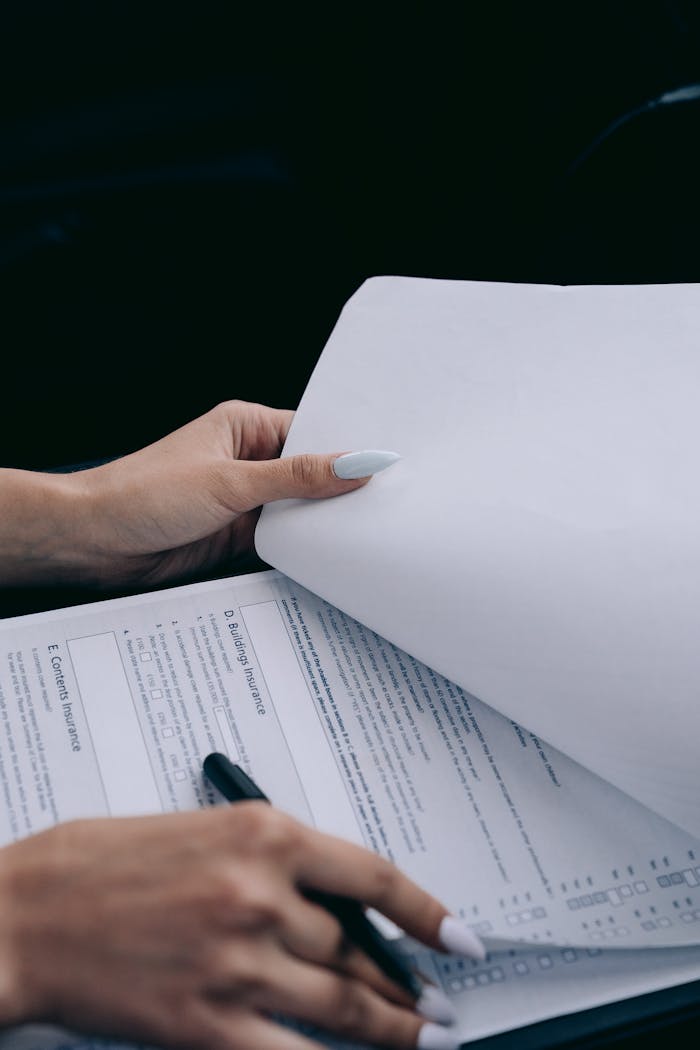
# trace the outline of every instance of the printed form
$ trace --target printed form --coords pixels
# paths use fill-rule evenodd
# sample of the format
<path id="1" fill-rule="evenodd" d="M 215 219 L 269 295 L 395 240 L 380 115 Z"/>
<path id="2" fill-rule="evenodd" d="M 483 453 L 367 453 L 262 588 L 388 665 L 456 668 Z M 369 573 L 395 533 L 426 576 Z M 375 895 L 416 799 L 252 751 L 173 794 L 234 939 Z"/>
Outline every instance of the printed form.
<path id="1" fill-rule="evenodd" d="M 3 799 L 0 836 L 5 843 L 74 817 L 147 814 L 214 804 L 217 795 L 201 775 L 202 761 L 211 750 L 223 751 L 249 771 L 275 804 L 301 820 L 381 852 L 466 919 L 493 949 L 486 962 L 457 961 L 410 946 L 463 1011 L 465 1040 L 518 1024 L 601 1002 L 602 982 L 609 1000 L 700 978 L 700 891 L 700 842 L 598 778 L 280 573 L 266 572 L 8 621 L 0 630 L 0 790 Z M 610 951 L 658 946 L 665 950 Z"/>

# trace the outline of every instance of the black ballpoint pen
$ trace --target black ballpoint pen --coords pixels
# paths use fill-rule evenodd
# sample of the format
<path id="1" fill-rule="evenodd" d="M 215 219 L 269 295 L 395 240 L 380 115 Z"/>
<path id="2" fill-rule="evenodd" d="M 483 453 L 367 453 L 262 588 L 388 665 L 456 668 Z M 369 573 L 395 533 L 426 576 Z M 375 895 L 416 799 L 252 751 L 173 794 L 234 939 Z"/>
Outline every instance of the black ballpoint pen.
<path id="1" fill-rule="evenodd" d="M 421 981 L 411 968 L 403 955 L 391 942 L 387 940 L 367 917 L 361 904 L 353 899 L 317 891 L 308 891 L 306 896 L 329 911 L 337 918 L 349 940 L 367 953 L 387 976 L 417 1000 L 421 997 L 424 989 Z M 212 753 L 205 758 L 203 768 L 207 777 L 229 802 L 249 800 L 270 801 L 240 766 L 236 765 L 222 753 Z"/>

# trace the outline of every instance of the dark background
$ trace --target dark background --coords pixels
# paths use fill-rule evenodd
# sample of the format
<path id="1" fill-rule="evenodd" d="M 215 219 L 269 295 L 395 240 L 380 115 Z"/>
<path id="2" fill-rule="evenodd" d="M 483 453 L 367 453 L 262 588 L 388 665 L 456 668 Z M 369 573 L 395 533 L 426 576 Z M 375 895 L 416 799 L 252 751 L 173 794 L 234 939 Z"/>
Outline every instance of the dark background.
<path id="1" fill-rule="evenodd" d="M 124 453 L 157 437 L 225 398 L 238 397 L 294 408 L 342 305 L 366 276 L 383 273 L 498 280 L 567 282 L 700 280 L 697 140 L 700 117 L 698 103 L 656 108 L 629 119 L 576 167 L 576 161 L 611 122 L 657 95 L 700 78 L 700 5 L 689 0 L 653 3 L 364 3 L 290 4 L 85 2 L 27 1 L 3 4 L 0 16 L 0 280 L 1 358 L 0 464 L 42 468 Z"/>

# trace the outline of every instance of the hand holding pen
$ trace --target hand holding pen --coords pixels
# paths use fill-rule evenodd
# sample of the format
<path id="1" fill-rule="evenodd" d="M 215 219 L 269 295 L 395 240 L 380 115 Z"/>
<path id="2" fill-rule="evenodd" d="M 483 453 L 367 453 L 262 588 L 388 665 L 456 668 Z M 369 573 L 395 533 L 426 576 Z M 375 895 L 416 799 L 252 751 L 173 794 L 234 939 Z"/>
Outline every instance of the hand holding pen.
<path id="1" fill-rule="evenodd" d="M 278 1021 L 282 1016 L 352 1042 L 404 1050 L 450 1050 L 460 1043 L 450 1004 L 439 988 L 400 977 L 407 960 L 388 959 L 378 936 L 363 937 L 364 907 L 375 908 L 428 947 L 479 956 L 479 943 L 469 929 L 386 860 L 365 849 L 308 827 L 262 801 L 245 802 L 151 816 L 67 821 L 3 847 L 0 877 L 0 928 L 3 932 L 3 978 L 0 990 L 0 1028 L 40 1022 L 114 1040 L 175 1050 L 320 1050 L 318 1041 Z"/>
<path id="2" fill-rule="evenodd" d="M 401 875 L 392 864 L 357 846 L 305 828 L 279 813 L 281 819 L 297 829 L 301 838 L 310 836 L 298 858 L 297 883 L 305 898 L 306 934 L 302 958 L 315 964 L 321 997 L 321 983 L 336 1002 L 336 1022 L 347 1012 L 355 1019 L 347 1031 L 341 1021 L 345 1037 L 367 1039 L 367 1025 L 373 1015 L 377 1018 L 370 1042 L 388 1046 L 417 1046 L 425 1050 L 446 1050 L 459 1044 L 455 1033 L 441 1026 L 454 1023 L 455 1012 L 444 994 L 412 970 L 405 956 L 365 917 L 364 904 L 384 913 L 412 936 L 434 948 L 479 958 L 485 956 L 482 944 L 466 925 L 448 914 L 438 902 Z M 205 759 L 204 772 L 229 802 L 269 801 L 242 769 L 218 753 Z M 303 1018 L 324 1028 L 323 1007 L 308 1000 Z M 358 1023 L 366 1029 L 362 1035 L 350 1028 Z M 434 1023 L 423 1024 L 418 1014 Z M 319 965 L 331 968 L 321 972 Z"/>

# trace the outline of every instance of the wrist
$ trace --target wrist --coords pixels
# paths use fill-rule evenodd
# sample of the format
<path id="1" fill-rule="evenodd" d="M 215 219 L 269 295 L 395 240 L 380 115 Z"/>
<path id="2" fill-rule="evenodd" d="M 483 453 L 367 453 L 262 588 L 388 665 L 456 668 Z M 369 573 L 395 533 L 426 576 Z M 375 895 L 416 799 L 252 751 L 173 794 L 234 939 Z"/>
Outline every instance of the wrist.
<path id="1" fill-rule="evenodd" d="M 49 474 L 13 469 L 0 469 L 0 495 L 4 511 L 0 518 L 0 577 L 4 586 L 15 586 L 63 584 L 72 586 L 91 583 L 95 573 L 89 542 L 92 513 L 91 487 L 80 471 L 73 474 Z"/>

